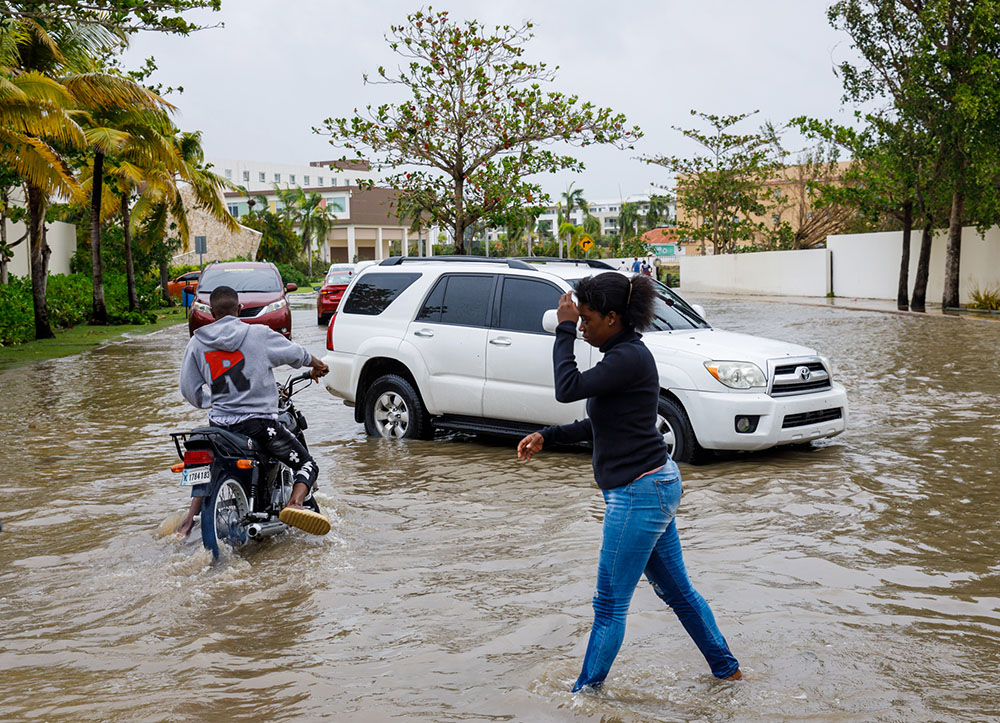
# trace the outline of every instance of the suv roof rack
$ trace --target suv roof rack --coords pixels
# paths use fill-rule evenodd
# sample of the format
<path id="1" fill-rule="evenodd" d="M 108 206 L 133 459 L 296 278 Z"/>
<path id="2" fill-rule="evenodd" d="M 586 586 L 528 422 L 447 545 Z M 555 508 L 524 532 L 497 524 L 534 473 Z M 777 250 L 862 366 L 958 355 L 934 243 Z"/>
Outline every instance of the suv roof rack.
<path id="1" fill-rule="evenodd" d="M 405 262 L 412 262 L 416 261 L 429 262 L 439 261 L 454 262 L 486 263 L 503 264 L 511 268 L 533 270 L 538 269 L 520 259 L 512 258 L 491 258 L 475 256 L 455 255 L 440 255 L 442 256 L 418 257 L 413 256 L 399 257 L 390 257 L 380 262 L 379 266 L 397 266 Z"/>
<path id="2" fill-rule="evenodd" d="M 552 257 L 544 257 L 533 256 L 529 257 L 515 257 L 519 260 L 525 262 L 568 263 L 577 265 L 584 264 L 592 268 L 597 268 L 611 270 L 615 270 L 613 267 L 605 262 L 595 259 L 575 259 Z"/>

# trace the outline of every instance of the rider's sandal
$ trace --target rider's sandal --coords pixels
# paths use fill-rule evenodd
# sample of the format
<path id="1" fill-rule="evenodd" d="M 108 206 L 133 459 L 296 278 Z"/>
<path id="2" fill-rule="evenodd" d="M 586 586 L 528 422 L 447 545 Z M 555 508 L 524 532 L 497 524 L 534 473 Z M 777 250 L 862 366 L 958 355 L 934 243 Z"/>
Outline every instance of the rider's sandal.
<path id="1" fill-rule="evenodd" d="M 308 509 L 286 507 L 279 513 L 279 520 L 288 525 L 301 529 L 306 532 L 316 535 L 324 535 L 328 533 L 331 528 L 329 520 L 323 515 Z"/>

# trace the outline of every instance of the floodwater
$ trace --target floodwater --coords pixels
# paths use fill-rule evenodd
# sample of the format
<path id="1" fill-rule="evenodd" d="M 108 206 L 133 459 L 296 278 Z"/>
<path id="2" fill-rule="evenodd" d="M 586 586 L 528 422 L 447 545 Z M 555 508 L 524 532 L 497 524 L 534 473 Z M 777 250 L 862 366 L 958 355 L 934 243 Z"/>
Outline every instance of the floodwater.
<path id="1" fill-rule="evenodd" d="M 182 543 L 159 528 L 188 501 L 168 468 L 176 459 L 167 433 L 200 424 L 203 414 L 184 405 L 175 384 L 187 330 L 181 326 L 84 354 L 0 374 L 0 521 L 0 720 L 93 721 L 669 720 L 976 721 L 1000 718 L 1000 470 L 1000 324 L 704 298 L 715 325 L 816 346 L 831 358 L 852 402 L 849 432 L 813 447 L 725 457 L 702 467 L 681 466 L 686 490 L 678 520 L 688 568 L 749 678 L 739 683 L 716 681 L 679 624 L 643 581 L 636 590 L 624 645 L 603 692 L 570 695 L 586 644 L 603 506 L 584 452 L 544 452 L 529 465 L 518 464 L 511 443 L 463 436 L 414 443 L 367 439 L 347 409 L 318 387 L 296 397 L 311 424 L 307 437 L 322 469 L 320 498 L 334 526 L 326 538 L 289 533 L 212 564 L 196 538 Z M 321 353 L 324 338 L 309 307 L 295 310 L 295 338 Z"/>

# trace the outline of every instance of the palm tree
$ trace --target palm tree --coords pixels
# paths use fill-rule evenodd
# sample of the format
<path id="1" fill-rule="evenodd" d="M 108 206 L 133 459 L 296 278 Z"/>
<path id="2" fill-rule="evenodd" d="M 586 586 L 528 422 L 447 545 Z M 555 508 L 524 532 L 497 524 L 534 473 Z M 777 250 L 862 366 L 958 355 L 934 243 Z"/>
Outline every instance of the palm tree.
<path id="1" fill-rule="evenodd" d="M 128 79 L 101 73 L 91 73 L 67 81 L 68 86 L 80 86 L 79 95 L 86 107 L 85 133 L 94 156 L 89 167 L 90 213 L 90 231 L 93 291 L 92 323 L 106 324 L 108 319 L 103 286 L 103 263 L 100 252 L 102 221 L 125 206 L 124 221 L 130 311 L 137 306 L 131 251 L 131 240 L 128 230 L 127 208 L 133 185 L 143 182 L 144 169 L 151 169 L 159 164 L 166 164 L 171 171 L 178 170 L 170 140 L 163 135 L 171 127 L 164 111 L 174 107 L 152 92 Z M 118 180 L 117 200 L 112 193 L 105 194 L 106 163 L 112 180 Z M 94 93 L 95 84 L 115 93 Z"/>
<path id="2" fill-rule="evenodd" d="M 190 243 L 190 231 L 187 212 L 181 189 L 190 187 L 196 208 L 203 209 L 230 231 L 238 231 L 241 227 L 228 211 L 221 195 L 222 190 L 234 186 L 206 168 L 200 132 L 183 132 L 173 127 L 170 140 L 176 157 L 177 171 L 163 165 L 147 170 L 132 215 L 130 225 L 133 232 L 138 231 L 143 242 L 150 245 L 163 243 L 171 226 L 175 228 L 183 250 L 188 250 Z M 172 303 L 168 288 L 169 272 L 167 259 L 161 256 L 159 267 L 162 297 L 166 303 Z"/>
<path id="3" fill-rule="evenodd" d="M 307 259 L 309 276 L 312 277 L 312 241 L 314 237 L 319 240 L 324 240 L 331 226 L 331 218 L 323 201 L 321 194 L 314 192 L 307 194 L 299 187 L 282 189 L 274 187 L 279 199 L 283 204 L 282 214 L 298 229 L 302 240 L 302 250 Z"/>
<path id="4" fill-rule="evenodd" d="M 0 159 L 25 181 L 29 250 L 36 339 L 54 337 L 49 320 L 46 297 L 49 250 L 44 238 L 44 220 L 49 197 L 56 194 L 79 200 L 81 191 L 64 154 L 85 148 L 86 140 L 83 130 L 73 117 L 74 93 L 56 77 L 88 48 L 93 48 L 95 39 L 109 35 L 103 30 L 80 30 L 68 24 L 60 25 L 59 34 L 51 34 L 40 24 L 32 20 L 4 20 L 0 25 Z"/>
<path id="5" fill-rule="evenodd" d="M 574 189 L 572 182 L 565 192 L 562 193 L 562 198 L 565 203 L 565 218 L 559 220 L 560 228 L 564 221 L 572 223 L 572 212 L 578 208 L 589 213 L 589 207 L 583 195 L 583 190 L 579 188 Z M 562 233 L 559 234 L 560 246 L 560 258 L 563 256 Z"/>
<path id="6" fill-rule="evenodd" d="M 625 202 L 627 203 L 622 203 L 619 215 L 619 230 L 620 238 L 624 240 L 626 228 L 630 236 L 634 236 L 638 234 L 639 213 L 638 204 Z"/>

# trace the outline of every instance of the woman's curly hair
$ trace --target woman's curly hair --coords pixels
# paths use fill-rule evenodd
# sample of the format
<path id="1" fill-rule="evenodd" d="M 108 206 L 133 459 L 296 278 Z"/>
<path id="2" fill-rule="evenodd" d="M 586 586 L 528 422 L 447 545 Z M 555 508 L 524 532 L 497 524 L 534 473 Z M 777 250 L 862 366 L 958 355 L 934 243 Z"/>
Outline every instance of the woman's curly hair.
<path id="1" fill-rule="evenodd" d="M 616 271 L 608 271 L 581 280 L 575 291 L 579 304 L 584 304 L 604 317 L 613 310 L 621 318 L 626 327 L 641 330 L 648 328 L 654 315 L 654 304 L 657 294 L 654 286 L 649 276 L 637 275 L 630 278 Z"/>

